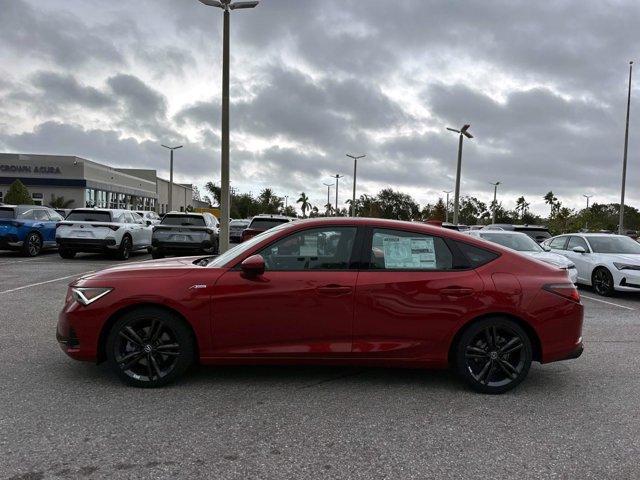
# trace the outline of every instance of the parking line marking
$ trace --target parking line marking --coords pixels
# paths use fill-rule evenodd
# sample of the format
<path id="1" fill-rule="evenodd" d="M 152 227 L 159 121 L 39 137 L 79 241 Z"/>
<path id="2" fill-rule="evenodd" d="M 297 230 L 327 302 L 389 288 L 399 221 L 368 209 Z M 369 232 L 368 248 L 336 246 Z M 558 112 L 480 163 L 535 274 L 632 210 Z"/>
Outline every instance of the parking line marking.
<path id="1" fill-rule="evenodd" d="M 7 290 L 1 291 L 0 290 L 0 294 L 10 293 L 33 287 L 42 285 L 59 281 L 67 279 L 74 277 L 78 277 L 95 271 L 88 271 L 84 272 L 66 276 L 46 281 L 36 283 Z"/>
<path id="2" fill-rule="evenodd" d="M 624 309 L 635 311 L 637 309 L 630 307 L 611 302 L 596 298 L 584 295 L 581 295 L 581 298 L 584 298 L 610 305 L 618 307 Z"/>

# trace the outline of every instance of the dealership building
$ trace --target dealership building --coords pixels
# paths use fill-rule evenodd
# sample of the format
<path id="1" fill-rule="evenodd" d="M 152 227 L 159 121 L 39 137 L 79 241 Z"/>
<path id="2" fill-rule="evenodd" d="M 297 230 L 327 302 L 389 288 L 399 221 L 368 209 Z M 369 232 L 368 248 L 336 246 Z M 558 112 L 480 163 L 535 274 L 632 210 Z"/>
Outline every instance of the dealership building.
<path id="1" fill-rule="evenodd" d="M 152 210 L 161 214 L 172 210 L 183 211 L 189 207 L 200 206 L 194 205 L 192 185 L 173 183 L 172 205 L 169 205 L 169 182 L 158 177 L 156 170 L 115 168 L 75 156 L 14 154 L 10 153 L 0 153 L 0 204 L 11 185 L 18 178 L 28 189 L 35 204 L 48 205 L 54 198 L 61 197 L 65 200 L 73 200 L 69 208 L 87 207 L 118 208 L 137 210 Z"/>

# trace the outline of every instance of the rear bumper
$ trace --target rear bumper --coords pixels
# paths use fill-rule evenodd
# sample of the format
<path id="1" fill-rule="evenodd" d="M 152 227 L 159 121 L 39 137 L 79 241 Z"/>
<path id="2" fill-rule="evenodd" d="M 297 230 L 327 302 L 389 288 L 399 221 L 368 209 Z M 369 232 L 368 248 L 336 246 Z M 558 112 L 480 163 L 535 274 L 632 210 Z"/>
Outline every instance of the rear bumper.
<path id="1" fill-rule="evenodd" d="M 187 252 L 192 251 L 199 252 L 209 250 L 214 247 L 212 240 L 206 240 L 198 242 L 176 242 L 164 241 L 157 239 L 153 239 L 152 244 L 153 248 L 165 252 Z"/>
<path id="2" fill-rule="evenodd" d="M 56 242 L 59 248 L 64 248 L 71 249 L 75 251 L 90 252 L 101 252 L 105 250 L 116 246 L 116 242 L 114 238 L 102 239 L 67 238 L 56 238 Z"/>

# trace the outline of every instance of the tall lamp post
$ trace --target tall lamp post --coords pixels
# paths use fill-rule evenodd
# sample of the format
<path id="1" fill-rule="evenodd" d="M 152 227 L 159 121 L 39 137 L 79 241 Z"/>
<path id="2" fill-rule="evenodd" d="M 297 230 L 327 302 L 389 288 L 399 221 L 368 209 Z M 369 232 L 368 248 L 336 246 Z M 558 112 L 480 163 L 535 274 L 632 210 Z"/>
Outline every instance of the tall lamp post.
<path id="1" fill-rule="evenodd" d="M 495 224 L 496 222 L 497 201 L 497 187 L 502 183 L 499 181 L 495 183 L 489 183 L 494 186 L 494 192 L 492 218 L 492 223 Z"/>
<path id="2" fill-rule="evenodd" d="M 173 207 L 172 201 L 173 187 L 173 168 L 174 150 L 176 150 L 183 147 L 183 145 L 172 147 L 167 146 L 163 144 L 161 146 L 170 150 L 170 179 L 169 183 L 168 202 L 168 211 L 172 211 Z M 186 209 L 186 204 L 185 207 Z"/>
<path id="3" fill-rule="evenodd" d="M 589 195 L 583 194 L 583 198 L 584 196 L 586 199 L 586 208 L 587 212 L 586 213 L 587 217 L 585 221 L 585 229 L 588 229 L 588 224 L 589 206 L 589 201 L 593 196 L 594 195 Z"/>
<path id="4" fill-rule="evenodd" d="M 625 194 L 626 176 L 627 160 L 628 144 L 629 130 L 630 110 L 631 88 L 632 75 L 633 61 L 630 61 L 629 68 L 628 95 L 627 103 L 626 120 L 625 133 L 623 157 L 622 181 L 621 190 L 621 196 L 619 218 L 619 234 L 624 235 L 624 204 Z"/>
<path id="5" fill-rule="evenodd" d="M 461 167 L 462 157 L 463 137 L 467 136 L 466 137 L 470 139 L 475 138 L 468 131 L 470 124 L 466 124 L 459 130 L 447 127 L 447 130 L 454 132 L 459 134 L 459 138 L 458 155 L 457 162 L 456 179 L 454 199 L 454 210 L 453 223 L 458 225 L 459 209 L 459 193 L 460 187 Z"/>
<path id="6" fill-rule="evenodd" d="M 288 205 L 288 201 L 289 195 L 285 195 L 284 197 L 285 201 L 285 210 L 287 209 Z"/>
<path id="7" fill-rule="evenodd" d="M 224 10 L 223 23 L 223 49 L 222 82 L 222 108 L 221 131 L 221 197 L 220 202 L 221 212 L 220 225 L 219 252 L 223 254 L 229 247 L 229 227 L 230 207 L 229 176 L 230 171 L 229 162 L 229 82 L 230 36 L 229 32 L 230 28 L 230 10 L 252 8 L 256 7 L 260 1 L 239 1 L 231 3 L 231 0 L 198 0 L 205 5 L 216 7 Z"/>
<path id="8" fill-rule="evenodd" d="M 445 222 L 448 223 L 449 221 L 449 196 L 452 191 L 444 191 L 442 192 L 446 194 L 446 201 L 445 218 Z"/>
<path id="9" fill-rule="evenodd" d="M 358 159 L 366 157 L 366 154 L 356 155 L 346 154 L 346 156 L 353 159 L 354 161 L 353 187 L 353 191 L 351 209 L 351 216 L 355 218 L 355 210 L 356 190 L 356 185 L 357 163 Z"/>
<path id="10" fill-rule="evenodd" d="M 326 215 L 329 216 L 330 202 L 330 188 L 334 186 L 333 185 L 332 183 L 323 183 L 323 185 L 327 186 L 327 200 L 326 211 Z"/>
<path id="11" fill-rule="evenodd" d="M 335 188 L 335 206 L 336 212 L 335 210 L 335 215 L 338 216 L 338 199 L 339 201 L 338 193 L 339 183 L 339 179 L 343 177 L 343 175 L 336 174 L 336 175 L 332 177 L 336 179 Z"/>

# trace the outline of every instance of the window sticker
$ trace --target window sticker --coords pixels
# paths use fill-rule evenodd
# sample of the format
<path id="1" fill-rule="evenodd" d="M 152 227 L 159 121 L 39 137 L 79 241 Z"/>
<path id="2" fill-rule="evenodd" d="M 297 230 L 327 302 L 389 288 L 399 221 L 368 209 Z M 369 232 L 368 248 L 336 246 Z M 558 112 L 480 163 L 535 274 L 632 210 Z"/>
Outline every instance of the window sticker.
<path id="1" fill-rule="evenodd" d="M 436 269 L 436 264 L 434 242 L 433 238 L 425 237 L 393 237 L 389 236 L 383 238 L 383 244 L 385 268 L 394 269 Z"/>
<path id="2" fill-rule="evenodd" d="M 299 256 L 310 257 L 318 257 L 318 239 L 317 235 L 303 236 L 304 244 L 300 245 Z"/>

